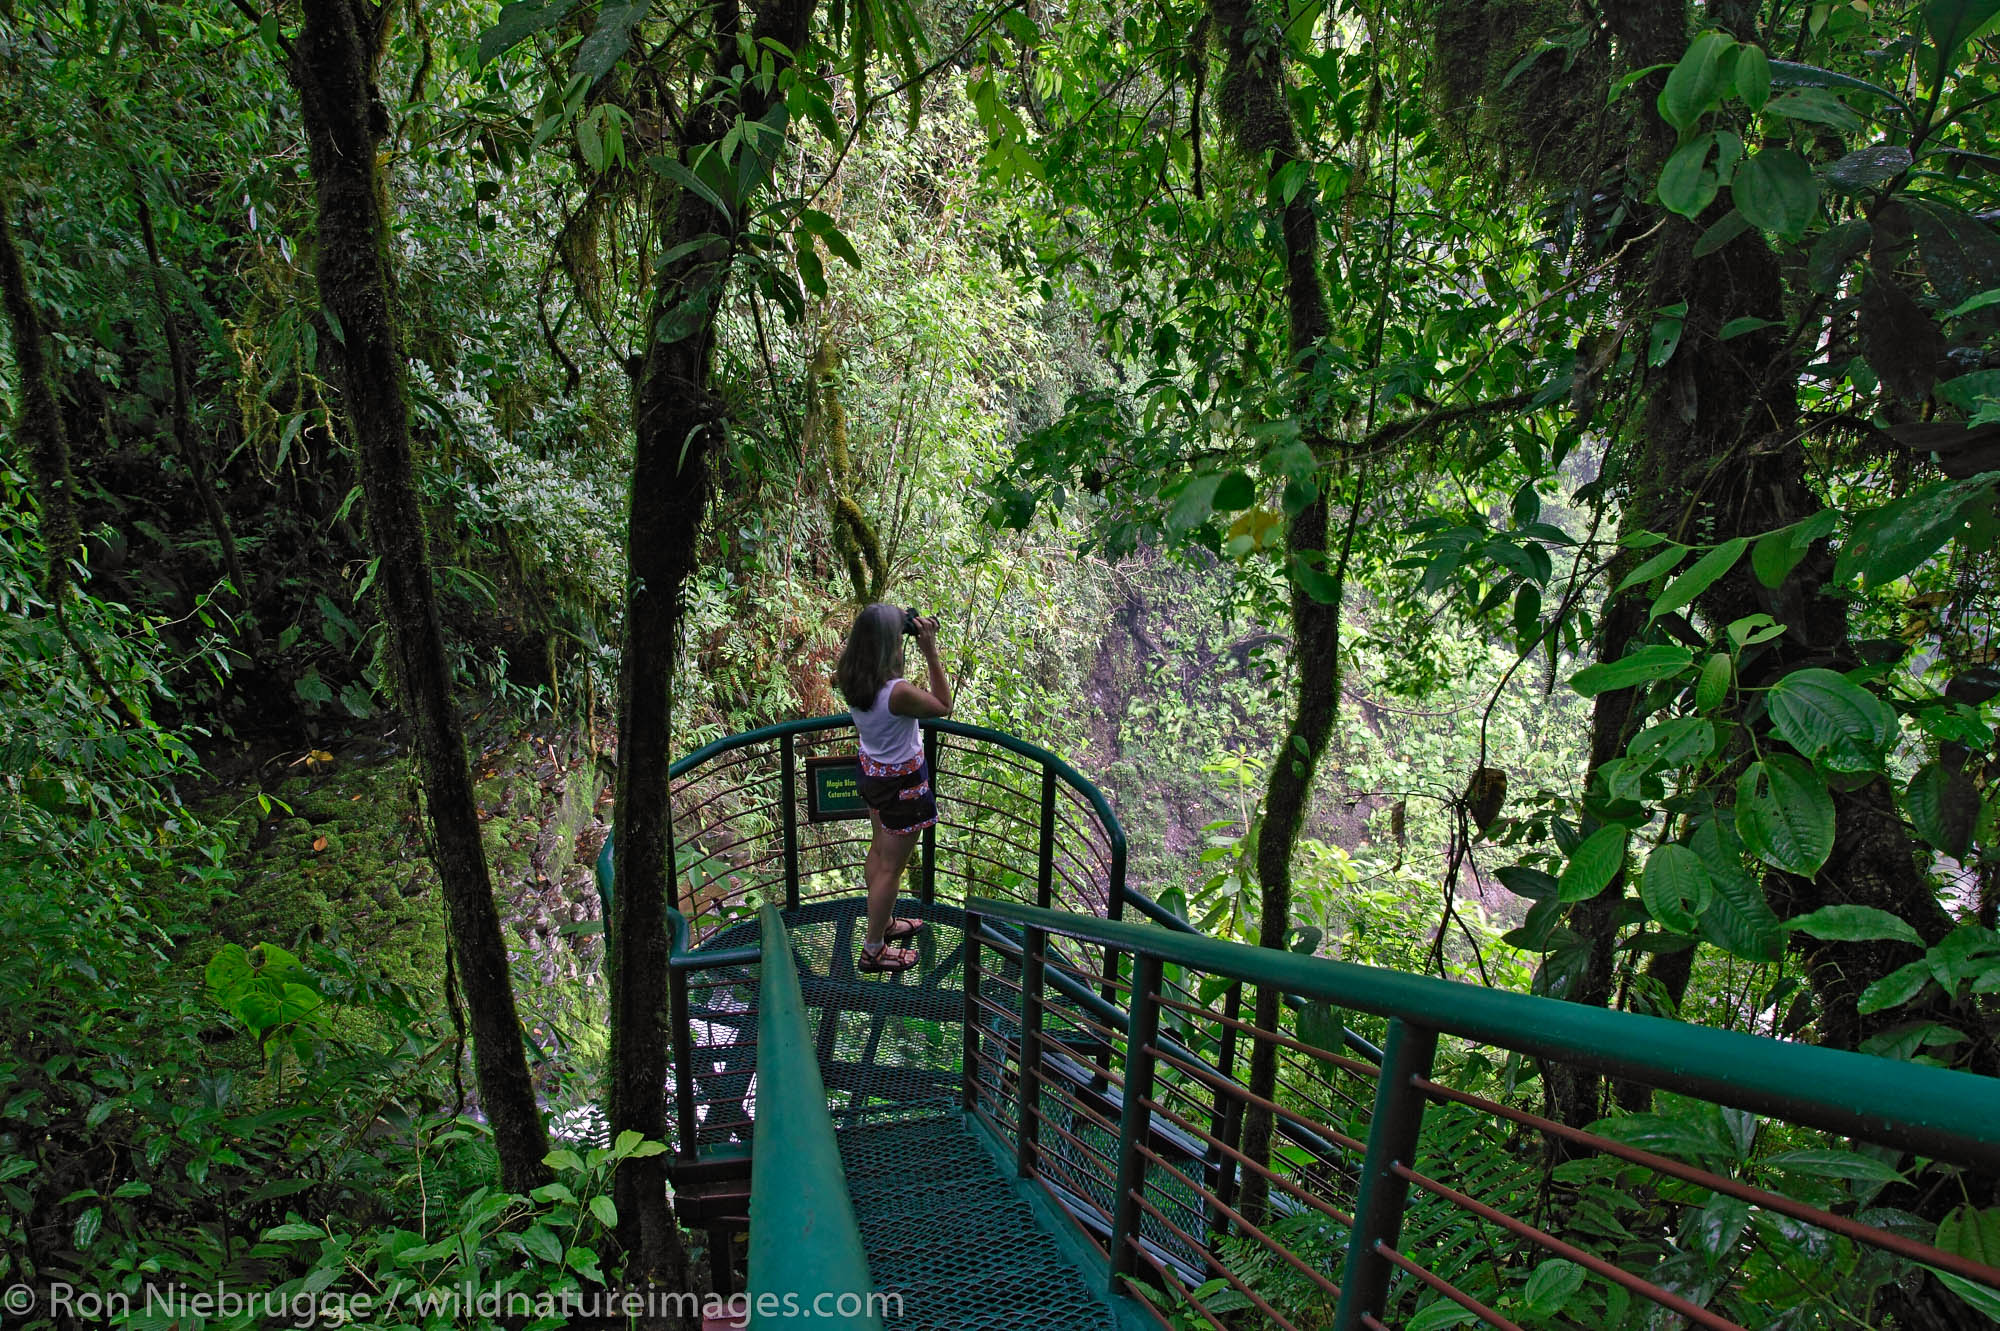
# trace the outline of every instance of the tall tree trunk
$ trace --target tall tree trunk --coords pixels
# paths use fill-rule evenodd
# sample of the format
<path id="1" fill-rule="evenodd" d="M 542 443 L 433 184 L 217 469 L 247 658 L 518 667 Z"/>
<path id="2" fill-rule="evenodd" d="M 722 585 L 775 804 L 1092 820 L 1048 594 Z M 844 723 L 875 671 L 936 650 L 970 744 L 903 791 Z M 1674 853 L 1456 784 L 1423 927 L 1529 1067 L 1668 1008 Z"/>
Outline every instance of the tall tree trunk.
<path id="1" fill-rule="evenodd" d="M 671 702 L 685 583 L 698 564 L 697 540 L 706 511 L 713 451 L 725 436 L 724 406 L 710 387 L 715 314 L 726 285 L 735 234 L 748 200 L 739 200 L 733 219 L 690 190 L 662 191 L 657 242 L 662 253 L 676 253 L 704 234 L 722 237 L 663 264 L 656 275 L 648 318 L 649 337 L 636 390 L 624 643 L 621 659 L 615 884 L 607 952 L 610 998 L 608 1117 L 612 1134 L 633 1130 L 654 1141 L 666 1137 L 668 935 L 665 922 L 672 860 L 670 791 Z M 758 12 L 752 38 L 777 61 L 771 82 L 741 84 L 741 101 L 731 101 L 727 74 L 737 62 L 738 12 L 731 0 L 712 4 L 711 82 L 671 150 L 687 165 L 701 149 L 718 146 L 737 118 L 758 120 L 776 101 L 775 77 L 805 43 L 816 0 L 773 0 Z M 657 1281 L 680 1281 L 681 1247 L 667 1204 L 663 1156 L 623 1161 L 613 1181 L 621 1245 L 638 1255 L 640 1270 Z M 753 136 L 744 135 L 738 151 L 752 151 Z"/>
<path id="2" fill-rule="evenodd" d="M 1668 216 L 1656 240 L 1631 258 L 1627 272 L 1640 310 L 1686 305 L 1679 344 L 1665 365 L 1648 370 L 1640 436 L 1623 466 L 1631 485 L 1621 524 L 1626 534 L 1652 529 L 1689 542 L 1712 544 L 1768 531 L 1806 517 L 1821 506 L 1807 483 L 1798 423 L 1797 364 L 1778 331 L 1768 328 L 1722 343 L 1719 330 L 1739 316 L 1782 320 L 1784 289 L 1778 255 L 1753 231 L 1699 260 L 1692 253 L 1703 224 Z M 1953 926 L 1938 904 L 1885 785 L 1880 781 L 1833 793 L 1836 845 L 1823 870 L 1811 881 L 1771 870 L 1763 885 L 1782 917 L 1829 904 L 1865 904 L 1892 912 L 1933 943 Z M 1829 583 L 1833 563 L 1822 543 L 1775 592 L 1761 587 L 1744 560 L 1696 601 L 1714 628 L 1759 611 L 1788 627 L 1783 637 L 1745 658 L 1738 697 L 1754 697 L 1785 674 L 1808 665 L 1854 666 L 1845 602 Z M 1802 954 L 1820 1011 L 1819 1042 L 1851 1049 L 1876 1029 L 1910 1019 L 1909 1009 L 1862 1018 L 1855 1002 L 1867 984 L 1920 955 L 1913 945 L 1895 942 L 1825 943 L 1799 936 L 1791 945 Z M 1567 921 L 1587 949 L 1556 996 L 1600 1006 L 1610 1003 L 1618 916 L 1625 880 L 1621 873 L 1598 897 L 1573 906 Z M 1686 4 L 1624 7 L 1607 13 L 1630 68 L 1674 63 L 1686 48 L 1690 20 Z M 1590 774 L 1619 755 L 1645 717 L 1634 714 L 1637 689 L 1601 693 L 1594 702 Z M 1543 1082 L 1552 1117 L 1579 1127 L 1604 1111 L 1600 1078 L 1579 1069 L 1551 1064 Z M 1676 132 L 1651 110 L 1651 82 L 1642 83 L 1630 170 L 1637 180 L 1653 180 L 1676 145 Z M 1600 661 L 1622 656 L 1644 628 L 1644 588 L 1633 588 L 1605 606 L 1596 647 Z M 1743 5 L 1717 11 L 1742 40 L 1754 40 Z M 1629 1109 L 1645 1103 L 1645 1088 L 1620 1084 L 1616 1098 Z M 1685 986 L 1685 965 L 1660 966 L 1669 988 Z M 1609 572 L 1616 581 L 1637 558 L 1628 552 Z M 1740 733 L 1734 753 L 1740 766 L 1751 754 Z M 1629 225 L 1640 229 L 1655 219 L 1643 215 Z"/>
<path id="3" fill-rule="evenodd" d="M 1283 950 L 1287 946 L 1291 924 L 1291 858 L 1305 818 L 1314 776 L 1336 720 L 1340 625 L 1338 600 L 1319 601 L 1295 575 L 1289 603 L 1298 691 L 1294 717 L 1270 768 L 1255 855 L 1260 887 L 1259 945 Z M 1218 99 L 1242 152 L 1254 158 L 1267 158 L 1271 177 L 1293 163 L 1309 166 L 1287 103 L 1284 42 L 1253 0 L 1211 0 L 1208 23 L 1224 58 L 1224 77 Z M 1332 326 L 1320 269 L 1317 195 L 1309 183 L 1284 204 L 1280 228 L 1285 268 L 1290 360 L 1295 374 L 1302 374 Z M 1314 499 L 1287 522 L 1287 563 L 1297 575 L 1301 561 L 1326 556 L 1330 513 L 1324 476 Z M 1302 391 L 1295 406 L 1306 442 L 1322 465 L 1330 461 L 1334 446 L 1320 407 Z M 1273 1042 L 1254 1041 L 1247 1085 L 1253 1096 L 1274 1100 L 1278 1053 Z M 1268 1161 L 1273 1129 L 1272 1115 L 1252 1101 L 1245 1113 L 1242 1149 L 1253 1161 Z M 1249 1170 L 1244 1181 L 1241 1206 L 1247 1218 L 1260 1219 L 1267 1204 L 1267 1183 L 1257 1170 Z M 1254 1004 L 1256 1025 L 1275 1032 L 1281 1018 L 1283 994 L 1260 986 Z"/>
<path id="4" fill-rule="evenodd" d="M 548 1141 L 526 1062 L 511 986 L 508 953 L 493 897 L 430 576 L 425 528 L 415 487 L 400 336 L 393 313 L 394 287 L 384 186 L 375 151 L 388 126 L 374 83 L 379 39 L 392 7 L 358 0 L 304 0 L 304 23 L 286 67 L 302 104 L 317 200 L 319 292 L 338 329 L 333 340 L 344 383 L 342 400 L 358 456 L 371 541 L 379 562 L 378 587 L 413 732 L 450 934 L 473 1031 L 473 1057 L 482 1105 L 493 1127 L 503 1188 L 523 1192 L 546 1180 Z"/>

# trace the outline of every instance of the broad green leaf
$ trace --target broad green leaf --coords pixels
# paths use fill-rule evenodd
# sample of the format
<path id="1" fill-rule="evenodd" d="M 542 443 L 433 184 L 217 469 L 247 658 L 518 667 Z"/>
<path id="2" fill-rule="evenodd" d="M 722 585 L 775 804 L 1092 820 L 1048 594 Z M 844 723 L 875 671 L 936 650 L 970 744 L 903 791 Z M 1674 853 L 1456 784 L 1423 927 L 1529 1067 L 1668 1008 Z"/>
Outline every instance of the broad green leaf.
<path id="1" fill-rule="evenodd" d="M 1556 897 L 1558 892 L 1558 881 L 1545 872 L 1520 865 L 1511 865 L 1499 868 L 1496 873 L 1504 886 L 1514 894 L 1537 901 L 1547 900 Z"/>
<path id="2" fill-rule="evenodd" d="M 615 1229 L 618 1222 L 618 1212 L 612 1199 L 607 1195 L 601 1193 L 592 1197 L 589 1206 L 591 1213 L 608 1229 Z"/>
<path id="3" fill-rule="evenodd" d="M 1788 744 L 1831 771 L 1850 773 L 1879 772 L 1885 760 L 1885 752 L 1899 734 L 1895 714 L 1878 698 L 1827 668 L 1810 668 L 1785 675 L 1770 690 L 1766 702 L 1774 728 Z"/>
<path id="4" fill-rule="evenodd" d="M 1616 661 L 1596 664 L 1580 670 L 1572 677 L 1571 687 L 1584 696 L 1589 697 L 1609 690 L 1622 688 L 1679 674 L 1692 662 L 1692 652 L 1686 647 L 1655 644 L 1639 648 Z"/>
<path id="5" fill-rule="evenodd" d="M 1705 112 L 1715 106 L 1722 91 L 1719 65 L 1721 56 L 1735 45 L 1734 39 L 1723 33 L 1707 32 L 1697 37 L 1669 75 L 1657 99 L 1657 107 L 1662 118 L 1679 131 L 1691 128 Z"/>
<path id="6" fill-rule="evenodd" d="M 1688 605 L 1731 569 L 1749 546 L 1748 538 L 1738 537 L 1723 543 L 1708 552 L 1670 582 L 1650 607 L 1649 620 Z"/>
<path id="7" fill-rule="evenodd" d="M 650 11 L 650 0 L 631 0 L 630 3 L 606 3 L 600 8 L 597 20 L 591 32 L 578 47 L 573 73 L 593 84 L 610 71 L 630 47 L 633 27 Z"/>
<path id="8" fill-rule="evenodd" d="M 1211 501 L 1213 510 L 1217 512 L 1234 512 L 1248 508 L 1255 502 L 1255 488 L 1249 477 L 1242 470 L 1233 470 L 1223 475 L 1215 489 Z"/>
<path id="9" fill-rule="evenodd" d="M 1623 868 L 1629 832 L 1623 826 L 1611 825 L 1599 829 L 1584 840 L 1572 855 L 1559 880 L 1559 899 L 1566 902 L 1589 899 L 1599 894 Z"/>
<path id="10" fill-rule="evenodd" d="M 1731 183 L 1733 204 L 1753 226 L 1775 233 L 1792 242 L 1801 239 L 1818 209 L 1818 183 L 1806 161 L 1790 148 L 1766 148 L 1739 164 Z"/>
<path id="11" fill-rule="evenodd" d="M 1933 1246 L 1987 1266 L 2000 1266 L 2000 1206 L 1980 1208 L 1967 1203 L 1954 1208 L 1938 1224 Z"/>
<path id="12" fill-rule="evenodd" d="M 1902 1005 L 1916 996 L 1933 977 L 1927 961 L 1917 961 L 1898 968 L 1867 986 L 1857 1000 L 1858 1014 L 1865 1015 Z"/>
<path id="13" fill-rule="evenodd" d="M 1735 956 L 1758 962 L 1774 962 L 1783 955 L 1785 928 L 1770 907 L 1759 881 L 1744 871 L 1739 859 L 1719 865 L 1702 853 L 1702 837 L 1699 832 L 1691 843 L 1708 870 L 1712 893 L 1700 920 L 1700 936 L 1711 944 Z"/>
<path id="14" fill-rule="evenodd" d="M 265 1230 L 262 1235 L 263 1241 L 299 1241 L 321 1239 L 328 1237 L 327 1232 L 314 1225 L 296 1222 L 291 1222 L 278 1225 Z"/>
<path id="15" fill-rule="evenodd" d="M 1967 1304 L 1993 1322 L 2000 1322 L 2000 1293 L 1989 1287 L 1975 1283 L 1961 1276 L 1926 1265 L 1924 1268 Z"/>
<path id="16" fill-rule="evenodd" d="M 1754 574 L 1764 586 L 1774 589 L 1781 585 L 1814 542 L 1830 534 L 1838 522 L 1838 513 L 1828 508 L 1809 518 L 1769 533 L 1757 539 L 1751 553 L 1751 565 Z"/>
<path id="17" fill-rule="evenodd" d="M 1770 1155 L 1755 1161 L 1758 1166 L 1783 1172 L 1829 1178 L 1885 1183 L 1903 1181 L 1902 1173 L 1881 1159 L 1851 1151 L 1825 1148 L 1805 1148 Z"/>
<path id="18" fill-rule="evenodd" d="M 1729 341 L 1764 328 L 1784 326 L 1784 321 L 1768 319 L 1755 316 L 1742 316 L 1728 321 L 1721 326 L 1717 334 L 1718 341 Z"/>
<path id="19" fill-rule="evenodd" d="M 1698 856 L 1686 846 L 1676 843 L 1666 843 L 1654 849 L 1648 858 L 1641 880 L 1641 898 L 1653 920 L 1678 933 L 1693 935 L 1713 893 L 1710 878 Z"/>
<path id="20" fill-rule="evenodd" d="M 1901 106 L 1901 99 L 1889 89 L 1854 77 L 1818 67 L 1795 62 L 1772 60 L 1769 64 L 1772 86 L 1798 88 L 1838 89 L 1870 95 Z"/>
<path id="21" fill-rule="evenodd" d="M 1894 939 L 1922 946 L 1922 939 L 1906 921 L 1887 911 L 1872 907 L 1848 904 L 1838 904 L 1823 907 L 1788 921 L 1786 927 L 1827 941 L 1863 941 Z"/>
<path id="22" fill-rule="evenodd" d="M 1734 661 L 1727 652 L 1714 652 L 1704 665 L 1696 684 L 1694 703 L 1699 711 L 1711 711 L 1723 704 L 1734 680 Z"/>
<path id="23" fill-rule="evenodd" d="M 1676 149 L 1662 168 L 1657 188 L 1661 205 L 1674 213 L 1693 220 L 1716 198 L 1721 182 L 1718 173 L 1707 164 L 1717 142 L 1716 132 L 1710 131 L 1696 136 Z"/>
<path id="24" fill-rule="evenodd" d="M 1187 533 L 1208 520 L 1215 508 L 1214 499 L 1224 477 L 1221 473 L 1208 472 L 1189 477 L 1183 485 L 1168 512 L 1165 521 L 1168 531 L 1177 536 Z"/>
<path id="25" fill-rule="evenodd" d="M 1862 129 L 1862 120 L 1841 98 L 1828 91 L 1814 88 L 1801 88 L 1786 92 L 1772 99 L 1765 108 L 1766 113 L 1806 122 L 1825 125 L 1844 132 L 1853 132 Z"/>
<path id="26" fill-rule="evenodd" d="M 2000 396 L 2000 370 L 1983 370 L 1960 376 L 1938 383 L 1933 390 L 1933 396 L 1940 402 L 1970 414 L 1976 412 L 1983 403 Z"/>
<path id="27" fill-rule="evenodd" d="M 1995 478 L 1990 474 L 1959 481 L 1935 482 L 1861 516 L 1840 553 L 1833 576 L 1836 582 L 1847 582 L 1859 578 L 1871 589 L 1900 577 L 1915 569 L 1955 536 L 1966 521 L 1966 510 L 1975 502 L 1990 501 Z"/>
<path id="28" fill-rule="evenodd" d="M 1779 869 L 1808 878 L 1816 875 L 1832 850 L 1834 831 L 1834 807 L 1825 782 L 1804 760 L 1788 754 L 1772 753 L 1746 770 L 1737 785 L 1736 828 L 1750 852 Z"/>
<path id="29" fill-rule="evenodd" d="M 1933 760 L 1914 774 L 1906 790 L 1906 804 L 1913 826 L 1926 842 L 1955 859 L 1964 860 L 1969 850 L 1980 806 L 1979 794 L 1968 774 L 1950 769 Z"/>
<path id="30" fill-rule="evenodd" d="M 837 228 L 831 228 L 821 234 L 822 239 L 832 253 L 858 272 L 863 268 L 862 260 L 848 237 Z"/>
<path id="31" fill-rule="evenodd" d="M 1419 1311 L 1405 1324 L 1408 1331 L 1442 1331 L 1446 1329 L 1476 1323 L 1479 1319 L 1468 1310 L 1446 1299 L 1440 1298 Z M 1202 1296 L 1203 1304 L 1221 1311 L 1207 1296 Z"/>
<path id="32" fill-rule="evenodd" d="M 1715 725 L 1705 717 L 1683 716 L 1659 723 L 1638 735 L 1628 747 L 1628 753 L 1654 767 L 1677 768 L 1706 757 L 1714 751 L 1717 738 Z"/>
<path id="33" fill-rule="evenodd" d="M 1523 1295 L 1530 1309 L 1539 1317 L 1550 1317 L 1559 1312 L 1582 1287 L 1587 1273 L 1581 1265 L 1563 1258 L 1551 1258 L 1541 1262 L 1530 1276 L 1523 1290 Z"/>
<path id="34" fill-rule="evenodd" d="M 1617 584 L 1613 591 L 1615 595 L 1631 587 L 1646 583 L 1677 565 L 1686 554 L 1688 547 L 1669 541 L 1653 554 L 1639 564 Z"/>
<path id="35" fill-rule="evenodd" d="M 1769 99 L 1771 83 L 1770 61 L 1763 49 L 1755 45 L 1745 45 L 1739 48 L 1734 80 L 1737 94 L 1753 112 L 1760 110 Z"/>
<path id="36" fill-rule="evenodd" d="M 546 1226 L 539 1224 L 532 1226 L 521 1235 L 522 1246 L 532 1255 L 549 1264 L 560 1264 L 562 1259 L 562 1244 L 557 1235 Z"/>
<path id="37" fill-rule="evenodd" d="M 1690 254 L 1698 260 L 1722 249 L 1751 228 L 1741 214 L 1732 208 L 1720 219 L 1706 229 L 1698 239 Z"/>
<path id="38" fill-rule="evenodd" d="M 1897 144 L 1880 144 L 1854 150 L 1825 168 L 1826 179 L 1836 187 L 1850 193 L 1859 193 L 1894 178 L 1910 168 L 1914 160 L 1908 148 Z"/>
<path id="39" fill-rule="evenodd" d="M 481 33 L 478 44 L 477 59 L 480 65 L 488 64 L 502 52 L 532 34 L 554 26 L 561 21 L 574 6 L 575 0 L 517 0 L 502 7 L 497 21 L 493 27 Z"/>
<path id="40" fill-rule="evenodd" d="M 543 1159 L 543 1164 L 553 1169 L 579 1171 L 585 1168 L 584 1160 L 574 1151 L 566 1148 L 559 1148 L 547 1154 Z"/>
<path id="41" fill-rule="evenodd" d="M 1693 1245 L 1707 1260 L 1711 1266 L 1719 1263 L 1734 1250 L 1749 1220 L 1749 1204 L 1739 1199 L 1719 1193 L 1689 1219 Z"/>
<path id="42" fill-rule="evenodd" d="M 2000 287 L 1983 292 L 1965 301 L 1948 311 L 1947 317 L 1956 318 L 1967 315 L 2000 303 Z"/>
<path id="43" fill-rule="evenodd" d="M 93 1245 L 101 1230 L 103 1219 L 103 1210 L 101 1206 L 91 1206 L 84 1210 L 77 1218 L 73 1226 L 72 1235 L 74 1246 L 79 1250 L 86 1250 Z"/>

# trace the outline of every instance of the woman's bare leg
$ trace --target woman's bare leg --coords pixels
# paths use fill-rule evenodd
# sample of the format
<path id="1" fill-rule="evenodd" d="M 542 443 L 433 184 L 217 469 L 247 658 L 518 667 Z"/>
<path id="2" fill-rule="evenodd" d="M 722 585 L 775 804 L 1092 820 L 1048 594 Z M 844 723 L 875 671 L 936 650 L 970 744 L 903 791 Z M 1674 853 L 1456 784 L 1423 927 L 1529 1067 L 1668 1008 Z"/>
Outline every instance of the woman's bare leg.
<path id="1" fill-rule="evenodd" d="M 867 916 L 864 945 L 872 951 L 884 944 L 884 935 L 892 920 L 898 885 L 919 838 L 916 834 L 898 834 L 887 829 L 876 811 L 870 809 L 873 837 L 864 865 L 867 894 Z"/>

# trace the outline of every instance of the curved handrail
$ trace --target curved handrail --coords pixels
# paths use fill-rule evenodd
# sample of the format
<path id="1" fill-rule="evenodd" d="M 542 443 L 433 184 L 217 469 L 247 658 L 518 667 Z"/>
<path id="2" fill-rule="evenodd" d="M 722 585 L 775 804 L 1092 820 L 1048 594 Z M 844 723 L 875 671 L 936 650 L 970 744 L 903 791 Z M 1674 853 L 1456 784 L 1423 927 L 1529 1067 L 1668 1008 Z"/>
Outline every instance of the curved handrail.
<path id="1" fill-rule="evenodd" d="M 994 744 L 1044 765 L 1086 800 L 1106 833 L 1111 855 L 1109 870 L 1109 907 L 1115 919 L 1122 915 L 1122 903 L 1134 894 L 1124 883 L 1128 847 L 1122 826 L 1099 788 L 1060 756 L 1040 746 L 994 729 L 946 719 L 922 719 L 921 728 Z M 670 781 L 683 777 L 717 756 L 769 740 L 852 727 L 851 713 L 836 713 L 818 717 L 794 719 L 715 739 L 670 764 L 668 775 Z M 595 877 L 601 905 L 608 916 L 614 883 L 613 840 L 609 834 L 597 858 Z"/>
<path id="2" fill-rule="evenodd" d="M 756 1074 L 756 1125 L 752 1148 L 748 1284 L 753 1328 L 792 1327 L 797 1317 L 839 1313 L 838 1325 L 879 1331 L 883 1323 L 872 1307 L 873 1284 L 841 1161 L 789 936 L 777 907 L 767 904 L 761 910 L 762 948 Z M 861 1301 L 859 1312 L 847 1312 L 851 1300 Z"/>
<path id="3" fill-rule="evenodd" d="M 1042 747 L 1002 731 L 952 720 L 927 718 L 919 721 L 922 728 L 992 743 L 1040 763 L 1051 770 L 1086 799 L 1106 830 L 1113 857 L 1113 880 L 1122 887 L 1127 845 L 1122 826 L 1098 787 L 1058 755 Z M 673 762 L 668 771 L 669 780 L 681 777 L 717 755 L 768 740 L 853 726 L 851 714 L 837 713 L 818 717 L 795 719 L 716 739 Z"/>
<path id="4" fill-rule="evenodd" d="M 1125 882 L 1127 843 L 1122 825 L 1099 787 L 1067 761 L 1044 747 L 997 729 L 947 719 L 921 718 L 921 728 L 993 744 L 1043 765 L 1084 798 L 1106 833 L 1110 858 L 1107 868 L 1107 915 L 1121 920 L 1126 903 L 1162 926 L 1189 934 L 1202 935 L 1193 922 Z M 684 777 L 716 757 L 771 740 L 853 727 L 851 713 L 835 713 L 816 717 L 794 719 L 715 739 L 670 764 L 669 781 Z M 609 920 L 614 878 L 612 837 L 608 834 L 596 860 L 595 879 L 603 914 Z M 1343 1023 L 1343 1040 L 1350 1049 L 1379 1064 L 1383 1051 Z M 677 913 L 676 955 L 700 950 L 688 947 L 688 922 Z"/>

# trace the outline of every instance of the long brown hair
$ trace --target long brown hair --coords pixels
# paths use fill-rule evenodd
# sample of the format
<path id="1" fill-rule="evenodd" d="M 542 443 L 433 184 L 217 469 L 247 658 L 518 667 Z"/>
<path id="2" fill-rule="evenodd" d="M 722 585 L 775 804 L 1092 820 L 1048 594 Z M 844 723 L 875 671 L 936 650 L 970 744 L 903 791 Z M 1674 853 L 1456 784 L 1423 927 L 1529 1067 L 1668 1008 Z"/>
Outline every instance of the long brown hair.
<path id="1" fill-rule="evenodd" d="M 857 615 L 835 670 L 835 685 L 852 709 L 866 709 L 871 707 L 885 683 L 902 675 L 904 668 L 903 629 L 904 611 L 899 607 L 885 603 L 875 603 L 864 607 Z"/>

